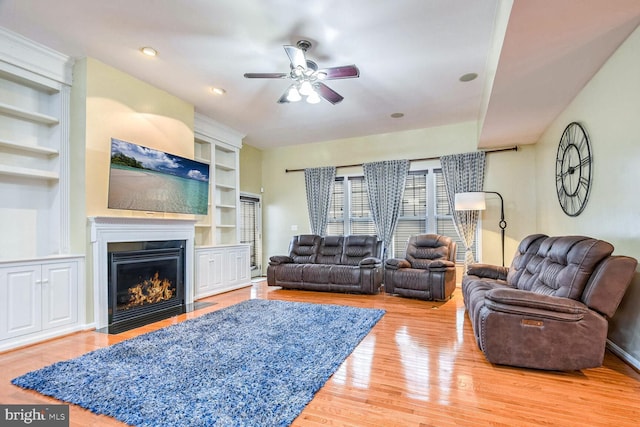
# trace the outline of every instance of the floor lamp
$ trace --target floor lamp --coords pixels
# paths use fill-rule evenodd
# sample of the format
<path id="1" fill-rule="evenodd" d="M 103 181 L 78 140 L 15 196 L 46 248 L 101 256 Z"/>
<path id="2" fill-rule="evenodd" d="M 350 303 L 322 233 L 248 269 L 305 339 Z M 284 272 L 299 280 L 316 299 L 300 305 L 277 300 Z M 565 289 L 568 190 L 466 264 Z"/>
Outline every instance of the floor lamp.
<path id="1" fill-rule="evenodd" d="M 455 210 L 486 210 L 486 205 L 485 194 L 495 194 L 500 198 L 501 206 L 501 215 L 499 225 L 501 232 L 502 258 L 502 266 L 505 265 L 504 259 L 505 253 L 505 229 L 507 224 L 504 218 L 504 202 L 500 193 L 491 191 L 482 191 L 478 192 L 471 192 L 455 193 Z"/>

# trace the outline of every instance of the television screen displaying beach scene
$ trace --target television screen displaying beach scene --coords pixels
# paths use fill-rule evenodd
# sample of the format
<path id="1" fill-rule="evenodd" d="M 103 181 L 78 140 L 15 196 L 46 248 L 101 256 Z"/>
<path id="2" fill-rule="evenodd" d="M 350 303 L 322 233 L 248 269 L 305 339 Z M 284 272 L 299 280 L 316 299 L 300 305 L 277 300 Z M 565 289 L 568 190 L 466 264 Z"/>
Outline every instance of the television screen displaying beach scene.
<path id="1" fill-rule="evenodd" d="M 207 164 L 132 143 L 111 138 L 111 155 L 108 198 L 108 209 L 119 209 L 204 215 L 207 214 L 209 192 L 209 165 Z"/>

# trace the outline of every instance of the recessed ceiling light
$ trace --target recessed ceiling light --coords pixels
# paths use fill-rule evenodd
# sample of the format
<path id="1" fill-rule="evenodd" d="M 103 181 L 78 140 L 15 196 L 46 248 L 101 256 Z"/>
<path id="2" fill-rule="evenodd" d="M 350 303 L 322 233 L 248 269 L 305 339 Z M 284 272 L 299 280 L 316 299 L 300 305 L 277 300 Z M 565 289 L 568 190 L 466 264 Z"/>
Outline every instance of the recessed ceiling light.
<path id="1" fill-rule="evenodd" d="M 151 47 L 143 47 L 139 50 L 144 54 L 151 57 L 154 57 L 158 55 L 158 52 L 154 49 Z"/>
<path id="2" fill-rule="evenodd" d="M 212 89 L 211 87 L 211 92 L 217 95 L 222 95 L 226 94 L 226 90 L 222 88 L 214 87 Z"/>
<path id="3" fill-rule="evenodd" d="M 468 82 L 474 80 L 478 77 L 478 74 L 476 73 L 468 73 L 463 75 L 458 79 L 462 82 Z"/>
<path id="4" fill-rule="evenodd" d="M 397 113 L 393 113 L 389 116 L 392 118 L 400 118 L 404 117 L 404 113 L 396 112 Z"/>

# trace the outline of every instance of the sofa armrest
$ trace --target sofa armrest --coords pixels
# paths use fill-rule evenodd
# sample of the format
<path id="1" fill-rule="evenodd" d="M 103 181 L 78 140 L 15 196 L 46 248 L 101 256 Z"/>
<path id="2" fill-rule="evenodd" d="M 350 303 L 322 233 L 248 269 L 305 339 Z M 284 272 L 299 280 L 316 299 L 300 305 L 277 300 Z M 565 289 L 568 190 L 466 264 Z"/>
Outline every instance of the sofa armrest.
<path id="1" fill-rule="evenodd" d="M 390 258 L 392 259 L 387 259 L 385 263 L 385 267 L 386 269 L 395 270 L 402 268 L 410 268 L 411 264 L 406 259 L 394 258 Z"/>
<path id="2" fill-rule="evenodd" d="M 287 256 L 271 256 L 269 260 L 269 265 L 277 265 L 289 263 L 293 263 L 293 259 L 291 257 Z"/>
<path id="3" fill-rule="evenodd" d="M 486 264 L 470 264 L 467 270 L 467 274 L 483 278 L 487 278 L 501 280 L 506 280 L 508 271 L 509 271 L 508 267 L 498 266 Z"/>
<path id="4" fill-rule="evenodd" d="M 444 271 L 451 268 L 455 268 L 455 263 L 451 261 L 439 259 L 440 260 L 435 260 L 428 265 L 428 269 L 432 271 Z"/>
<path id="5" fill-rule="evenodd" d="M 585 313 L 589 310 L 587 306 L 578 301 L 567 298 L 545 295 L 523 290 L 506 288 L 488 290 L 485 295 L 485 307 L 495 311 L 547 319 L 565 321 L 578 321 L 584 318 Z"/>
<path id="6" fill-rule="evenodd" d="M 362 268 L 373 268 L 380 267 L 381 265 L 381 261 L 379 258 L 373 257 L 366 257 L 360 261 L 358 265 Z"/>

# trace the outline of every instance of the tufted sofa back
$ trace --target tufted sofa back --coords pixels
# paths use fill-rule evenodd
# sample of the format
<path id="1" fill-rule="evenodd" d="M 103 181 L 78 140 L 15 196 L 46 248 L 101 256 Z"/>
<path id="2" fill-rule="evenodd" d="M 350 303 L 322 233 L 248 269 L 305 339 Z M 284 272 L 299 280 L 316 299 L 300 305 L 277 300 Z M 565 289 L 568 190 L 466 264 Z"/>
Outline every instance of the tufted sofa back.
<path id="1" fill-rule="evenodd" d="M 315 263 L 321 241 L 321 237 L 317 235 L 301 235 L 292 237 L 289 248 L 289 256 L 293 259 L 294 263 Z"/>
<path id="2" fill-rule="evenodd" d="M 612 245 L 604 241 L 582 236 L 571 236 L 536 238 L 531 237 L 529 246 L 520 257 L 515 258 L 508 275 L 508 283 L 513 287 L 541 294 L 580 300 L 587 285 L 598 264 L 610 256 L 614 249 Z M 526 256 L 528 260 L 520 273 L 518 268 Z M 539 246 L 536 253 L 532 254 L 534 248 L 539 242 Z"/>
<path id="3" fill-rule="evenodd" d="M 507 274 L 507 282 L 511 287 L 518 288 L 518 283 L 525 283 L 534 275 L 541 258 L 536 256 L 541 244 L 549 236 L 542 234 L 535 234 L 525 237 L 520 243 L 515 254 L 510 268 Z"/>
<path id="4" fill-rule="evenodd" d="M 340 263 L 343 251 L 344 237 L 342 236 L 325 236 L 321 241 L 318 254 L 314 263 L 321 264 L 338 264 Z"/>
<path id="5" fill-rule="evenodd" d="M 295 264 L 335 264 L 356 266 L 365 258 L 371 257 L 380 258 L 381 245 L 376 236 L 372 235 L 330 236 L 323 237 L 316 235 L 299 235 L 293 237 L 290 243 L 289 250 L 289 255 Z"/>
<path id="6" fill-rule="evenodd" d="M 340 264 L 345 265 L 358 265 L 364 258 L 371 257 L 380 257 L 379 248 L 377 236 L 373 235 L 352 235 L 344 237 L 344 248 L 341 259 Z"/>
<path id="7" fill-rule="evenodd" d="M 424 234 L 420 235 L 415 235 L 410 237 L 407 245 L 406 258 L 414 269 L 422 269 L 427 268 L 430 263 L 436 260 L 446 260 L 455 262 L 456 252 L 456 243 L 450 237 L 434 234 Z"/>

